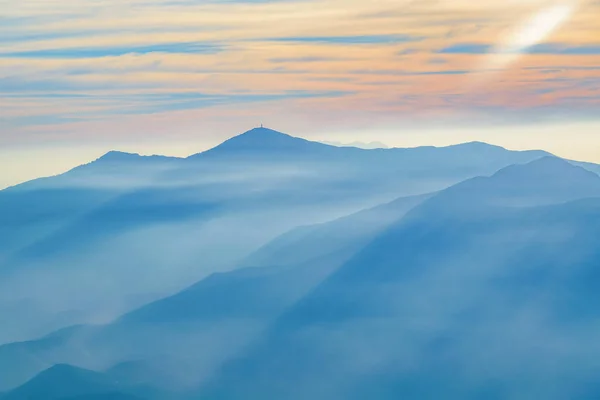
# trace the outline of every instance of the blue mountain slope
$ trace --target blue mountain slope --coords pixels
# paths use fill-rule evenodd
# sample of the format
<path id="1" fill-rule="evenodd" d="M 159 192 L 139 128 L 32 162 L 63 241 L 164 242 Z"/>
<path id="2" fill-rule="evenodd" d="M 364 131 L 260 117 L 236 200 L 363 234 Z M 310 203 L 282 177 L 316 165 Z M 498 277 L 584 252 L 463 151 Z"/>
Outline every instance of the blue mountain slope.
<path id="1" fill-rule="evenodd" d="M 206 157 L 229 155 L 237 157 L 263 157 L 267 155 L 286 157 L 300 157 L 308 155 L 326 155 L 336 151 L 335 147 L 295 137 L 273 130 L 265 128 L 256 128 L 227 140 L 218 146 L 205 152 L 191 156 L 188 160 L 200 159 Z"/>
<path id="2" fill-rule="evenodd" d="M 591 376 L 594 359 L 596 282 L 599 256 L 595 239 L 600 233 L 600 199 L 564 202 L 593 195 L 598 177 L 558 159 L 544 159 L 524 165 L 509 167 L 488 178 L 470 180 L 443 191 L 433 197 L 402 200 L 327 224 L 307 227 L 279 238 L 247 261 L 267 266 L 215 275 L 174 296 L 161 300 L 128 314 L 106 327 L 75 329 L 57 343 L 36 348 L 30 343 L 20 344 L 25 352 L 14 356 L 14 345 L 0 347 L 0 361 L 28 364 L 23 355 L 45 363 L 70 362 L 96 369 L 108 369 L 115 363 L 130 360 L 140 361 L 117 369 L 125 380 L 160 382 L 160 386 L 179 385 L 180 389 L 204 382 L 191 398 L 249 399 L 360 398 L 509 398 L 525 393 L 528 398 L 577 398 L 595 393 Z M 171 357 L 168 371 L 177 377 L 165 379 L 165 371 L 153 366 L 162 355 Z M 551 389 L 541 385 L 552 377 L 559 377 Z M 284 266 L 273 263 L 285 253 Z M 563 348 L 556 343 L 576 343 L 574 347 Z M 29 374 L 41 366 L 29 365 Z M 0 387 L 11 387 L 5 380 Z"/>
<path id="3" fill-rule="evenodd" d="M 97 159 L 88 163 L 74 168 L 65 173 L 55 176 L 39 178 L 7 188 L 2 192 L 33 192 L 45 189 L 118 189 L 126 191 L 139 187 L 143 187 L 158 180 L 162 174 L 172 169 L 176 169 L 184 162 L 181 158 L 161 156 L 143 156 L 136 154 L 114 151 L 110 151 Z"/>
<path id="4" fill-rule="evenodd" d="M 99 208 L 106 203 L 156 179 L 157 174 L 175 165 L 178 159 L 158 156 L 146 157 L 128 153 L 110 152 L 94 162 L 75 168 L 64 174 L 47 178 L 42 178 L 11 187 L 0 192 L 0 261 L 11 253 L 45 238 L 52 236 L 54 232 L 63 228 L 83 215 Z"/>
<path id="5" fill-rule="evenodd" d="M 181 321 L 198 319 L 217 320 L 232 318 L 272 318 L 322 280 L 346 260 L 365 246 L 380 232 L 432 195 L 424 195 L 401 199 L 330 222 L 298 228 L 274 240 L 243 262 L 254 267 L 213 275 L 177 295 L 150 304 L 120 318 L 117 324 L 141 323 L 146 324 L 171 324 Z"/>
<path id="6" fill-rule="evenodd" d="M 557 157 L 545 157 L 526 164 L 509 166 L 499 171 L 490 177 L 479 177 L 468 180 L 444 191 L 429 203 L 443 203 L 445 207 L 469 207 L 472 211 L 474 206 L 485 205 L 524 207 L 555 204 L 574 200 L 600 196 L 600 176 Z"/>
<path id="7" fill-rule="evenodd" d="M 85 213 L 97 207 L 120 193 L 110 190 L 66 188 L 44 188 L 33 192 L 18 190 L 0 191 L 0 261 L 21 248 L 35 242 L 36 239 L 44 238 Z"/>
<path id="8" fill-rule="evenodd" d="M 322 398 L 334 399 L 461 398 L 598 398 L 598 390 L 595 358 L 600 355 L 594 340 L 599 332 L 596 322 L 600 314 L 595 305 L 600 299 L 594 284 L 600 276 L 600 251 L 595 238 L 600 236 L 600 198 L 595 198 L 549 206 L 528 207 L 498 206 L 494 199 L 503 200 L 507 189 L 511 199 L 532 199 L 530 187 L 517 180 L 514 186 L 493 185 L 494 181 L 503 182 L 508 169 L 491 178 L 453 187 L 414 209 L 403 220 L 391 227 L 278 319 L 255 345 L 225 366 L 212 382 L 196 394 L 209 398 L 230 399 L 280 398 L 285 399 Z M 561 177 L 569 176 L 569 165 L 555 164 L 553 159 L 548 171 L 560 172 Z M 539 163 L 524 168 L 518 176 L 538 176 Z M 551 189 L 556 184 L 549 181 L 547 193 L 558 194 Z M 460 201 L 461 208 L 445 200 Z M 484 191 L 495 187 L 499 190 L 490 193 Z M 481 194 L 468 203 L 473 194 Z"/>
<path id="9" fill-rule="evenodd" d="M 597 174 L 598 175 L 600 175 L 600 165 L 592 163 L 586 162 L 570 161 L 575 165 L 580 166 L 588 170 Z"/>
<path id="10" fill-rule="evenodd" d="M 76 251 L 81 247 L 108 236 L 153 225 L 195 219 L 202 219 L 204 215 L 213 213 L 218 205 L 213 203 L 196 200 L 197 192 L 196 188 L 179 187 L 168 191 L 156 189 L 142 189 L 129 193 L 124 193 L 106 201 L 100 206 L 87 212 L 59 229 L 52 234 L 18 251 L 14 256 L 18 260 L 30 258 L 38 258 L 45 259 L 65 250 Z"/>
<path id="11" fill-rule="evenodd" d="M 55 365 L 37 376 L 22 386 L 17 388 L 1 397 L 2 400 L 40 400 L 89 399 L 101 399 L 105 400 L 114 399 L 124 399 L 134 400 L 143 398 L 127 393 L 135 390 L 122 384 L 114 379 L 103 374 L 66 365 Z"/>
<path id="12" fill-rule="evenodd" d="M 339 173 L 346 172 L 355 176 L 354 180 L 366 177 L 392 179 L 395 175 L 397 183 L 399 178 L 407 179 L 412 175 L 411 185 L 432 176 L 442 179 L 451 179 L 455 183 L 473 176 L 488 175 L 508 165 L 527 162 L 550 154 L 542 151 L 510 151 L 500 147 L 478 142 L 474 142 L 444 147 L 431 147 L 376 149 L 362 149 L 351 147 L 337 147 L 290 136 L 276 131 L 264 128 L 256 128 L 237 136 L 208 151 L 191 156 L 187 159 L 191 165 L 223 162 L 233 159 L 242 164 L 279 163 L 307 167 L 311 170 L 316 167 L 332 169 Z"/>
<path id="13" fill-rule="evenodd" d="M 436 191 L 473 176 L 488 175 L 510 164 L 528 162 L 546 154 L 542 152 L 514 152 L 479 142 L 443 148 L 389 149 L 369 150 L 333 147 L 296 138 L 267 129 L 256 129 L 236 137 L 209 151 L 186 159 L 150 157 L 114 152 L 63 175 L 32 182 L 0 192 L 0 242 L 0 318 L 14 320 L 11 331 L 0 331 L 0 343 L 29 339 L 69 323 L 104 322 L 144 303 L 176 292 L 213 272 L 228 270 L 269 241 L 297 226 L 328 221 L 399 197 Z M 24 314 L 19 304 L 38 310 L 35 320 L 23 325 L 16 316 Z"/>
<path id="14" fill-rule="evenodd" d="M 0 347 L 0 380 L 0 386 L 2 390 L 13 389 L 17 386 L 26 382 L 38 373 L 52 367 L 53 365 L 67 362 L 68 355 L 61 350 L 67 347 L 71 338 L 76 334 L 83 335 L 87 335 L 91 328 L 82 326 L 74 326 L 72 327 L 63 329 L 36 340 L 7 344 Z"/>
<path id="15" fill-rule="evenodd" d="M 404 197 L 382 205 L 372 208 L 326 223 L 298 227 L 276 238 L 252 254 L 242 262 L 242 265 L 254 266 L 259 265 L 265 266 L 272 265 L 296 265 L 336 253 L 341 255 L 351 254 L 364 246 L 379 231 L 402 217 L 413 208 L 432 196 L 431 194 L 416 196 Z"/>
<path id="16" fill-rule="evenodd" d="M 188 358 L 192 356 L 187 347 L 224 346 L 232 347 L 232 343 L 223 342 L 222 338 L 204 337 L 201 333 L 207 325 L 214 329 L 221 324 L 223 328 L 221 336 L 230 340 L 248 340 L 242 336 L 251 332 L 243 331 L 236 335 L 241 326 L 231 323 L 237 321 L 245 322 L 253 321 L 254 325 L 263 326 L 317 285 L 341 264 L 367 244 L 376 235 L 430 195 L 401 199 L 327 223 L 304 227 L 312 234 L 298 237 L 294 234 L 287 234 L 268 245 L 245 263 L 254 267 L 211 276 L 176 295 L 152 303 L 122 317 L 114 323 L 104 328 L 75 328 L 67 333 L 68 341 L 60 334 L 61 341 L 43 339 L 44 346 L 31 342 L 0 347 L 0 358 L 8 364 L 16 363 L 22 366 L 22 370 L 0 378 L 0 387 L 10 387 L 43 368 L 58 362 L 74 362 L 77 358 L 68 343 L 75 340 L 82 355 L 81 364 L 93 359 L 102 360 L 107 365 L 131 358 L 149 359 L 149 365 L 162 364 L 151 361 L 165 352 L 171 352 L 171 357 Z M 176 371 L 182 369 L 170 361 L 171 373 L 167 374 L 163 369 L 144 369 L 145 374 L 154 374 L 156 380 L 168 381 L 166 375 L 170 375 L 177 381 Z M 197 366 L 199 361 L 181 362 L 183 369 L 190 370 L 190 364 Z M 170 342 L 188 340 L 180 348 L 174 349 Z M 201 352 L 200 361 L 204 358 Z"/>

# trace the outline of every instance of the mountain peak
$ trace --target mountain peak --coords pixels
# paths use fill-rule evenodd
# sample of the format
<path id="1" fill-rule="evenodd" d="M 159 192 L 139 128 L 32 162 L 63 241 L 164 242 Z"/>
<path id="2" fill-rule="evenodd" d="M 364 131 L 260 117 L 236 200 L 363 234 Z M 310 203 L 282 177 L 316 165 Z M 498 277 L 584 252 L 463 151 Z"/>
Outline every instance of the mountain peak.
<path id="1" fill-rule="evenodd" d="M 232 141 L 239 144 L 242 143 L 263 145 L 277 143 L 285 143 L 296 140 L 302 140 L 304 139 L 296 138 L 284 133 L 267 128 L 260 127 L 258 128 L 254 128 L 230 139 Z"/>
<path id="2" fill-rule="evenodd" d="M 468 180 L 446 189 L 429 203 L 445 209 L 455 210 L 459 208 L 472 213 L 475 206 L 482 205 L 509 206 L 536 206 L 561 203 L 584 198 L 600 196 L 600 177 L 593 173 L 556 156 L 546 156 L 525 164 L 516 164 L 503 168 L 490 177 L 479 177 Z"/>
<path id="3" fill-rule="evenodd" d="M 62 363 L 60 364 L 56 364 L 41 372 L 40 374 L 49 375 L 56 374 L 71 373 L 88 372 L 88 371 L 78 367 L 68 364 Z"/>
<path id="4" fill-rule="evenodd" d="M 12 400 L 25 399 L 34 399 L 83 398 L 88 399 L 106 393 L 117 393 L 122 386 L 117 381 L 103 373 L 85 369 L 66 364 L 57 364 L 41 372 L 29 381 L 5 395 L 2 399 Z"/>
<path id="5" fill-rule="evenodd" d="M 228 140 L 208 151 L 210 153 L 223 153 L 227 152 L 251 154 L 250 153 L 262 154 L 270 152 L 285 153 L 296 152 L 300 153 L 310 151 L 315 151 L 334 148 L 333 147 L 322 143 L 314 142 L 310 141 L 267 128 L 262 127 L 258 127 L 245 132 Z"/>
<path id="6" fill-rule="evenodd" d="M 471 152 L 475 151 L 481 155 L 495 154 L 508 153 L 519 153 L 526 154 L 530 156 L 541 157 L 548 157 L 546 156 L 554 157 L 552 154 L 542 150 L 509 150 L 501 146 L 480 141 L 470 141 L 472 142 L 467 142 L 449 146 L 446 148 L 450 148 L 461 151 Z"/>
<path id="7" fill-rule="evenodd" d="M 262 127 L 259 127 L 253 128 L 237 136 L 282 136 L 293 137 L 291 136 L 286 134 L 272 129 L 261 126 Z"/>
<path id="8" fill-rule="evenodd" d="M 494 177 L 500 178 L 513 177 L 523 179 L 524 177 L 542 179 L 571 179 L 575 178 L 582 179 L 598 179 L 597 175 L 579 166 L 572 164 L 568 161 L 556 156 L 545 156 L 525 164 L 516 164 L 505 168 L 497 172 Z"/>
<path id="9" fill-rule="evenodd" d="M 504 147 L 484 142 L 480 141 L 469 141 L 471 142 L 460 143 L 462 144 L 458 144 L 455 146 L 460 146 L 476 148 L 478 147 L 481 148 L 493 148 L 506 150 Z"/>
<path id="10" fill-rule="evenodd" d="M 117 151 L 110 151 L 105 154 L 96 160 L 97 161 L 127 161 L 140 158 L 141 156 L 140 155 L 136 153 L 132 153 Z"/>

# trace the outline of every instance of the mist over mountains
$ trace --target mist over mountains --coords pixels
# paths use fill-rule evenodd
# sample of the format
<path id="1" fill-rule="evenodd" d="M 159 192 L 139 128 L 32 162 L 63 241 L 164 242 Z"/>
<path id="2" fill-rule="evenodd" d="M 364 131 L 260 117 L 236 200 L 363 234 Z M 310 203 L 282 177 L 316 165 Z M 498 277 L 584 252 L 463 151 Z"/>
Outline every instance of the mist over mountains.
<path id="1" fill-rule="evenodd" d="M 597 360 L 600 355 L 596 283 L 600 277 L 600 166 L 561 159 L 543 151 L 513 151 L 478 142 L 446 147 L 366 149 L 334 146 L 305 140 L 264 128 L 256 128 L 233 138 L 212 149 L 184 159 L 113 152 L 59 176 L 39 179 L 0 191 L 0 320 L 11 322 L 0 329 L 0 399 L 299 399 L 498 398 L 591 399 L 600 397 Z"/>

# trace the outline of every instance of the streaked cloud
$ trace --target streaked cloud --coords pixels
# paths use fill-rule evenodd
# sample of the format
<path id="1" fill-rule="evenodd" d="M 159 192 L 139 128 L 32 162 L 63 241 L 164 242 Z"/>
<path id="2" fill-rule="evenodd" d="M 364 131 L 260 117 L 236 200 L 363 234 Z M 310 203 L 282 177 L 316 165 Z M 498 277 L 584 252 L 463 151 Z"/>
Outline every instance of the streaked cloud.
<path id="1" fill-rule="evenodd" d="M 82 47 L 55 49 L 45 49 L 0 53 L 0 57 L 25 58 L 88 58 L 115 57 L 131 54 L 165 53 L 182 54 L 212 54 L 217 53 L 223 50 L 223 46 L 212 43 L 191 43 L 170 43 L 142 46 L 87 47 Z"/>
<path id="2" fill-rule="evenodd" d="M 474 44 L 465 43 L 463 44 L 456 44 L 439 50 L 439 53 L 444 54 L 519 54 L 523 53 L 528 54 L 568 55 L 600 55 L 600 45 L 584 45 L 578 46 L 556 43 L 547 43 L 535 45 L 530 47 L 525 50 L 521 51 L 516 50 L 513 52 L 509 50 L 502 52 L 494 47 L 492 44 Z"/>
<path id="3" fill-rule="evenodd" d="M 582 1 L 565 20 L 519 47 L 500 45 L 512 41 L 510 35 L 551 5 L 545 0 L 492 0 L 478 3 L 468 0 L 381 0 L 374 3 L 355 0 L 206 1 L 188 0 L 55 0 L 33 1 L 0 0 L 0 104 L 2 111 L 0 146 L 58 137 L 62 140 L 93 141 L 119 131 L 110 141 L 133 136 L 138 132 L 155 132 L 154 118 L 160 118 L 172 136 L 234 131 L 252 121 L 268 119 L 283 124 L 280 129 L 327 130 L 370 129 L 371 123 L 393 126 L 409 121 L 431 121 L 491 119 L 521 123 L 534 114 L 536 119 L 555 118 L 559 109 L 566 118 L 597 116 L 598 80 L 600 76 L 600 8 L 596 2 Z M 485 84 L 485 93 L 473 92 L 468 83 L 482 75 L 482 65 L 505 72 Z M 486 63 L 487 58 L 512 52 L 521 55 L 510 68 Z"/>
<path id="4" fill-rule="evenodd" d="M 289 42 L 293 42 L 317 44 L 346 45 L 370 45 L 393 44 L 411 42 L 422 40 L 422 38 L 408 35 L 401 35 L 394 34 L 390 35 L 368 35 L 346 36 L 308 36 L 286 37 L 268 38 L 267 41 Z"/>

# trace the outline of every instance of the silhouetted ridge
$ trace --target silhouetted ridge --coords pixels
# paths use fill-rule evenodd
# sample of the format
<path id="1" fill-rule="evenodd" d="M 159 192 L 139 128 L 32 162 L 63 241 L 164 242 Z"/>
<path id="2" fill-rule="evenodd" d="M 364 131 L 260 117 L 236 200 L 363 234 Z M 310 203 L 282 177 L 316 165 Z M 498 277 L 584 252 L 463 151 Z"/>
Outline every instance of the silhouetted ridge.
<path id="1" fill-rule="evenodd" d="M 135 160 L 141 158 L 140 154 L 134 153 L 123 152 L 117 151 L 110 151 L 105 154 L 95 161 L 126 161 Z"/>
<path id="2" fill-rule="evenodd" d="M 534 206 L 554 204 L 590 197 L 600 197 L 600 177 L 592 172 L 554 156 L 541 158 L 525 164 L 516 164 L 504 168 L 489 177 L 479 177 L 467 180 L 447 189 L 434 198 L 424 204 L 429 213 L 434 209 L 447 211 L 461 209 L 469 213 L 473 213 L 477 207 L 489 205 L 502 206 Z"/>
<path id="3" fill-rule="evenodd" d="M 489 149 L 502 150 L 506 151 L 507 149 L 503 147 L 479 141 L 472 141 L 470 142 L 461 143 L 457 144 L 448 146 L 446 146 L 450 148 L 457 147 L 461 147 L 473 149 Z"/>
<path id="4" fill-rule="evenodd" d="M 94 162 L 127 162 L 150 161 L 164 161 L 181 160 L 177 157 L 172 157 L 160 155 L 153 155 L 149 156 L 141 155 L 137 153 L 132 153 L 117 151 L 110 151 L 99 158 Z"/>
<path id="5" fill-rule="evenodd" d="M 42 372 L 28 382 L 5 395 L 2 399 L 10 400 L 31 399 L 55 399 L 107 392 L 108 391 L 114 391 L 119 385 L 108 377 L 103 374 L 87 370 L 64 364 L 58 364 Z"/>
<path id="6" fill-rule="evenodd" d="M 165 398 L 166 395 L 157 396 L 158 391 L 149 386 L 133 385 L 116 377 L 104 372 L 97 372 L 77 367 L 67 364 L 58 364 L 43 371 L 21 386 L 5 394 L 0 399 L 5 400 L 70 400 L 141 400 L 149 396 L 153 398 Z"/>
<path id="7" fill-rule="evenodd" d="M 51 378 L 62 377 L 66 375 L 71 377 L 75 377 L 98 378 L 102 376 L 101 374 L 88 370 L 80 368 L 67 364 L 57 364 L 40 373 L 37 378 L 39 379 L 44 378 Z"/>
<path id="8" fill-rule="evenodd" d="M 508 179 L 512 178 L 517 179 L 522 179 L 526 178 L 535 179 L 561 179 L 568 183 L 566 180 L 575 178 L 580 179 L 589 179 L 600 182 L 597 175 L 592 172 L 587 170 L 582 167 L 575 165 L 561 158 L 554 156 L 547 156 L 533 161 L 526 164 L 518 164 L 507 167 L 497 172 L 494 176 L 496 178 Z"/>
<path id="9" fill-rule="evenodd" d="M 227 153 L 231 152 L 238 153 L 253 152 L 251 153 L 278 152 L 285 153 L 313 151 L 335 149 L 334 147 L 321 143 L 309 141 L 301 138 L 295 137 L 267 128 L 255 128 L 232 138 L 226 141 L 205 153 Z"/>

